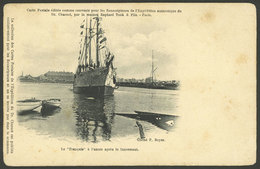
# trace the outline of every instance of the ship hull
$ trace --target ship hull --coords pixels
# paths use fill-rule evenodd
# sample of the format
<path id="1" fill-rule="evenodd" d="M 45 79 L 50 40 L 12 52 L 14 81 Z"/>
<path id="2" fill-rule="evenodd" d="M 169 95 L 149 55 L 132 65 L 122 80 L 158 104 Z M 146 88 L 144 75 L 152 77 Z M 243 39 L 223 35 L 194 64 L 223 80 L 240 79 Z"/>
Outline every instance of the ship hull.
<path id="1" fill-rule="evenodd" d="M 87 95 L 88 96 L 106 96 L 113 95 L 114 91 L 114 88 L 110 86 L 92 86 L 90 87 L 74 87 L 73 89 L 74 93 Z"/>
<path id="2" fill-rule="evenodd" d="M 104 96 L 113 95 L 115 86 L 115 82 L 113 80 L 113 69 L 110 67 L 102 67 L 91 70 L 90 70 L 76 74 L 75 77 L 74 81 L 73 88 L 74 93 L 87 95 L 88 96 Z"/>

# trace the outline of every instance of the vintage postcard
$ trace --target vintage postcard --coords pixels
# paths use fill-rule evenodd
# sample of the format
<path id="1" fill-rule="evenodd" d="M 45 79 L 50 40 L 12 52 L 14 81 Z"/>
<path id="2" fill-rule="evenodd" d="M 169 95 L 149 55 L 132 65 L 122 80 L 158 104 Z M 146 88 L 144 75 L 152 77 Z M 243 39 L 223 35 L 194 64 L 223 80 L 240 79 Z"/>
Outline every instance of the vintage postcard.
<path id="1" fill-rule="evenodd" d="M 12 4 L 4 5 L 4 52 L 3 56 L 4 70 L 3 103 L 4 107 L 3 142 L 4 163 L 9 166 L 64 166 L 165 165 L 253 165 L 256 161 L 256 7 L 249 3 L 200 3 L 196 4 L 168 3 L 63 3 L 51 4 L 38 3 Z"/>

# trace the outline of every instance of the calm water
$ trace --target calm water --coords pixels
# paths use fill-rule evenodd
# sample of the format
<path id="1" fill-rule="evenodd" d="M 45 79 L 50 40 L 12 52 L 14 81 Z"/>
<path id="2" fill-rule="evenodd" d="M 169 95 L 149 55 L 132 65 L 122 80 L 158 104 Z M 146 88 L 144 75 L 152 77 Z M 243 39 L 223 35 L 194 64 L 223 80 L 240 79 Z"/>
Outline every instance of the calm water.
<path id="1" fill-rule="evenodd" d="M 24 113 L 18 116 L 19 124 L 31 130 L 35 130 L 38 134 L 65 140 L 67 139 L 75 139 L 85 141 L 98 142 L 122 138 L 131 135 L 135 137 L 138 136 L 138 129 L 136 129 L 136 120 L 129 118 L 117 115 L 114 113 L 134 113 L 134 110 L 157 112 L 172 114 L 177 114 L 177 109 L 178 91 L 170 90 L 145 89 L 139 88 L 121 87 L 114 92 L 114 96 L 111 96 L 101 99 L 89 97 L 73 93 L 71 84 L 41 83 L 20 83 L 18 87 L 18 100 L 26 99 L 34 97 L 41 100 L 53 98 L 57 98 L 61 99 L 61 108 L 42 113 L 39 108 L 34 111 Z M 149 132 L 157 127 L 147 122 L 143 124 L 145 132 Z"/>

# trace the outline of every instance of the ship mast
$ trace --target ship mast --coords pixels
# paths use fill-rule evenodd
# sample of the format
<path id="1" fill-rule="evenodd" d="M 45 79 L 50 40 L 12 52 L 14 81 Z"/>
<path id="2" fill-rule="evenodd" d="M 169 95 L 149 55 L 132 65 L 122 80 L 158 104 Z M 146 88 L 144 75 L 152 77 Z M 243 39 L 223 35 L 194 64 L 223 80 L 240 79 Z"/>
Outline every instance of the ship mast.
<path id="1" fill-rule="evenodd" d="M 85 67 L 87 64 L 87 16 L 86 18 L 86 29 L 85 42 Z"/>
<path id="2" fill-rule="evenodd" d="M 152 64 L 151 77 L 151 83 L 154 84 L 154 78 L 155 80 L 154 73 L 157 69 L 157 68 L 158 67 L 154 68 L 154 60 L 153 49 L 152 52 Z"/>
<path id="3" fill-rule="evenodd" d="M 153 49 L 152 51 L 152 75 L 151 79 L 152 77 L 151 81 L 152 79 L 152 85 L 153 83 L 153 78 L 154 70 L 153 57 L 154 57 L 153 54 Z"/>
<path id="4" fill-rule="evenodd" d="M 99 47 L 98 40 L 99 30 L 98 32 L 99 26 L 99 19 L 100 18 L 96 17 L 96 25 L 97 23 L 96 30 L 96 60 L 97 66 L 98 68 L 100 64 L 99 59 Z"/>
<path id="5" fill-rule="evenodd" d="M 90 35 L 89 40 L 89 65 L 92 65 L 91 52 L 91 42 L 92 34 L 92 30 L 91 25 L 92 19 L 90 19 L 89 33 L 90 34 L 89 37 Z"/>

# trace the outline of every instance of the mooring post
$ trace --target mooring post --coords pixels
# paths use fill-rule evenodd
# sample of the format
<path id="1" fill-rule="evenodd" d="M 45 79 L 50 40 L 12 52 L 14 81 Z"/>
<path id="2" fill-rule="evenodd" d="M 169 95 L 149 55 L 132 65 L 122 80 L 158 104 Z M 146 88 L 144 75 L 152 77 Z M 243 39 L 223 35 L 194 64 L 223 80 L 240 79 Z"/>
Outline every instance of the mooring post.
<path id="1" fill-rule="evenodd" d="M 142 125 L 137 121 L 136 122 L 136 123 L 139 129 L 140 137 L 142 139 L 146 138 L 145 137 L 145 136 Z"/>

